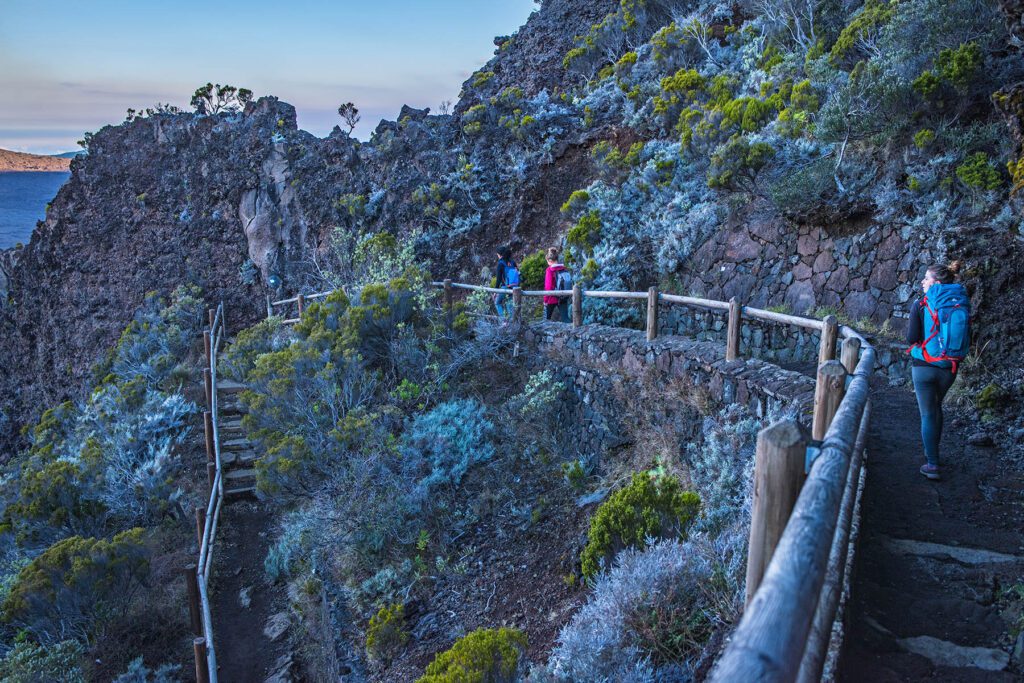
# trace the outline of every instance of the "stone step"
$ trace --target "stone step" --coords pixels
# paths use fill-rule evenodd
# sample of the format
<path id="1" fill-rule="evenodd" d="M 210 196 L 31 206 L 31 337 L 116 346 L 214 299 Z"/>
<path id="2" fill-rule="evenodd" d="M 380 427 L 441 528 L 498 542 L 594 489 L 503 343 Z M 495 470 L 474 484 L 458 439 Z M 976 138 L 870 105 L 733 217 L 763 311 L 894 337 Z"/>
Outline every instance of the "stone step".
<path id="1" fill-rule="evenodd" d="M 240 450 L 251 450 L 252 444 L 247 438 L 242 437 L 238 438 L 221 439 L 221 451 Z"/>
<path id="2" fill-rule="evenodd" d="M 232 488 L 225 488 L 224 492 L 225 498 L 247 498 L 256 499 L 256 489 L 255 485 L 249 485 L 245 486 L 240 486 Z"/>
<path id="3" fill-rule="evenodd" d="M 249 480 L 255 481 L 256 475 L 256 469 L 251 467 L 226 470 L 224 477 L 226 486 L 228 484 L 237 486 L 241 482 Z"/>
<path id="4" fill-rule="evenodd" d="M 218 395 L 225 394 L 236 394 L 248 389 L 248 386 L 225 378 L 218 378 L 217 385 Z"/>
<path id="5" fill-rule="evenodd" d="M 251 466 L 258 458 L 257 452 L 250 450 L 245 450 L 241 451 L 222 451 L 222 463 L 226 466 Z"/>

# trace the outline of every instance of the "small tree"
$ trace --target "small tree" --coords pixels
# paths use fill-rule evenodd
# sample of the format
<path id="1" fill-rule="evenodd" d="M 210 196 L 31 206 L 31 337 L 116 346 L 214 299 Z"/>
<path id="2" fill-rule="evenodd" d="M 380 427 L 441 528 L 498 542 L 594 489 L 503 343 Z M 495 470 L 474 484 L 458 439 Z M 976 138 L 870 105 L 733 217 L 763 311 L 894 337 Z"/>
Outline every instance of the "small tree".
<path id="1" fill-rule="evenodd" d="M 234 112 L 241 111 L 252 100 L 253 92 L 245 88 L 238 88 L 234 86 L 208 83 L 195 91 L 190 102 L 198 114 L 211 115 L 223 112 Z"/>
<path id="2" fill-rule="evenodd" d="M 347 102 L 339 106 L 338 113 L 342 118 L 345 124 L 349 128 L 348 132 L 350 135 L 361 118 L 358 110 L 352 102 Z"/>

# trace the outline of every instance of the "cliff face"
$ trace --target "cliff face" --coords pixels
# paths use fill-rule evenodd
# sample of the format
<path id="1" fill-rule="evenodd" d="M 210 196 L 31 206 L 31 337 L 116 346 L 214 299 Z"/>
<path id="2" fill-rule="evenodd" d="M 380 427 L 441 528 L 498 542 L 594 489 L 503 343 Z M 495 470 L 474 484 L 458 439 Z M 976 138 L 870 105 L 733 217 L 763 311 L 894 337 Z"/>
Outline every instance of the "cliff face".
<path id="1" fill-rule="evenodd" d="M 233 327 L 250 323 L 263 309 L 263 288 L 256 284 L 277 267 L 286 275 L 289 263 L 301 263 L 322 222 L 317 207 L 308 211 L 293 178 L 313 166 L 322 182 L 342 186 L 349 175 L 355 142 L 343 136 L 320 140 L 296 130 L 293 107 L 265 97 L 241 115 L 226 117 L 157 116 L 102 130 L 93 137 L 89 154 L 73 161 L 71 179 L 61 188 L 46 217 L 7 274 L 8 304 L 2 309 L 0 362 L 6 368 L 0 389 L 9 421 L 18 424 L 50 405 L 75 395 L 89 376 L 90 368 L 115 341 L 149 291 L 165 294 L 185 283 L 199 284 L 211 305 L 224 300 Z M 244 277 L 242 267 L 247 260 L 256 265 L 256 276 Z"/>

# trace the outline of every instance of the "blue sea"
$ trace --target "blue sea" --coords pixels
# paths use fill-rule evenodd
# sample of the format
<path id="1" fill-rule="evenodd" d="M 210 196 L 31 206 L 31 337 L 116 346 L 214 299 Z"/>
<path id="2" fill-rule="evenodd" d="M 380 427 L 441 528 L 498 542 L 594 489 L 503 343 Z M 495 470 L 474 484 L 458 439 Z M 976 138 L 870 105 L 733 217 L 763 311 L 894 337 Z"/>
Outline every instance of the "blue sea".
<path id="1" fill-rule="evenodd" d="M 0 249 L 10 248 L 19 243 L 27 244 L 38 220 L 42 220 L 45 215 L 46 206 L 54 197 L 59 189 L 70 176 L 70 172 L 0 172 Z"/>

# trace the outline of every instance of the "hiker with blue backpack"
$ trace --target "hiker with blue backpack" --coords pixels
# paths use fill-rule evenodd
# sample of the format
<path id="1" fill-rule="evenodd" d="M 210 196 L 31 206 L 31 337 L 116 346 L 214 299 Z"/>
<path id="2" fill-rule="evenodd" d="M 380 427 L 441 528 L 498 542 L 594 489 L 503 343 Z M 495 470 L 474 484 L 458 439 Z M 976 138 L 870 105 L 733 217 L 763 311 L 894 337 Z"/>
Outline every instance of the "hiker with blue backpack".
<path id="1" fill-rule="evenodd" d="M 937 264 L 929 266 L 921 283 L 925 295 L 913 304 L 910 312 L 907 342 L 912 345 L 908 350 L 912 357 L 912 378 L 921 418 L 921 430 L 926 462 L 920 469 L 920 473 L 931 480 L 941 479 L 939 449 L 943 423 L 942 401 L 954 382 L 959 364 L 967 355 L 969 344 L 970 305 L 965 288 L 954 281 L 958 267 Z"/>
<path id="2" fill-rule="evenodd" d="M 513 289 L 520 286 L 520 275 L 517 265 L 511 257 L 511 246 L 503 246 L 497 251 L 498 259 L 497 260 L 495 288 Z M 514 312 L 513 305 L 509 300 L 509 293 L 501 292 L 496 294 L 493 302 L 500 318 L 511 318 Z"/>
<path id="3" fill-rule="evenodd" d="M 572 274 L 558 261 L 562 250 L 558 247 L 550 247 L 545 254 L 548 267 L 545 272 L 545 291 L 572 291 Z M 544 295 L 543 300 L 547 320 L 552 320 L 557 309 L 560 322 L 569 322 L 569 297 L 563 296 Z"/>

